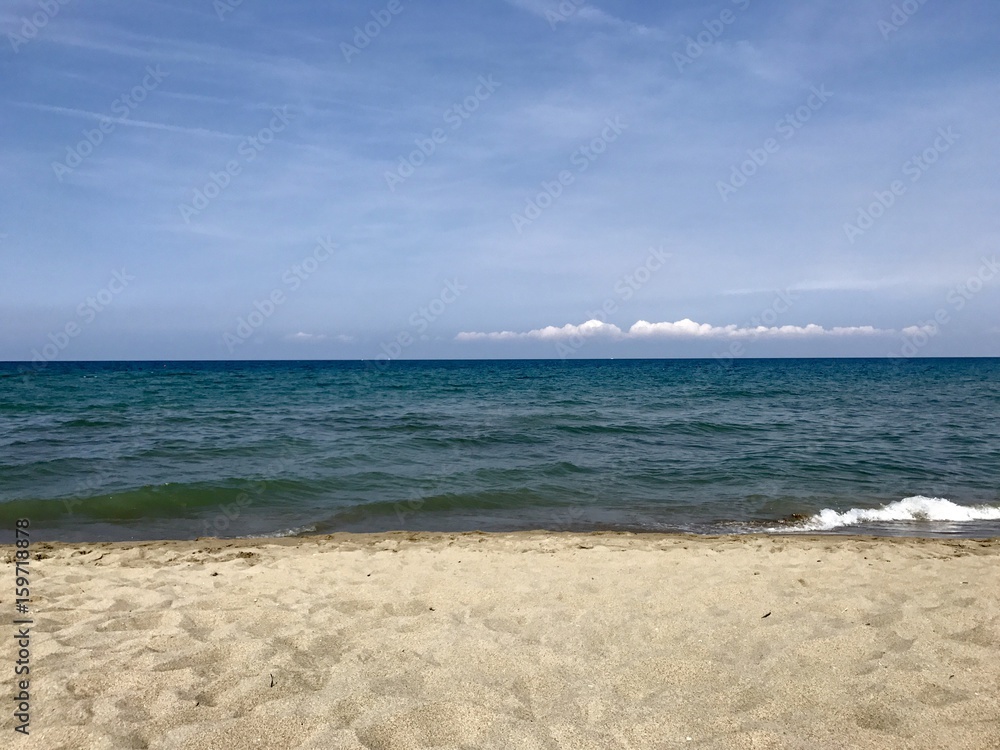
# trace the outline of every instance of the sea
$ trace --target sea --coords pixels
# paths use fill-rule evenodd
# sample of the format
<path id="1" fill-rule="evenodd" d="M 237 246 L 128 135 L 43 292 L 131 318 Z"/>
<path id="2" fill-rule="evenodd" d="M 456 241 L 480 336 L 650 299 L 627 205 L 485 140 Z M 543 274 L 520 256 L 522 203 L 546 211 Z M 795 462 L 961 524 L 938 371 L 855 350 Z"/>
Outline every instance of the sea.
<path id="1" fill-rule="evenodd" d="M 0 363 L 0 531 L 13 530 L 16 519 L 29 519 L 33 540 L 77 541 L 289 536 L 337 532 L 519 530 L 670 532 L 704 534 L 847 534 L 979 537 L 1000 536 L 1000 359 L 894 359 L 399 361 L 96 362 Z"/>

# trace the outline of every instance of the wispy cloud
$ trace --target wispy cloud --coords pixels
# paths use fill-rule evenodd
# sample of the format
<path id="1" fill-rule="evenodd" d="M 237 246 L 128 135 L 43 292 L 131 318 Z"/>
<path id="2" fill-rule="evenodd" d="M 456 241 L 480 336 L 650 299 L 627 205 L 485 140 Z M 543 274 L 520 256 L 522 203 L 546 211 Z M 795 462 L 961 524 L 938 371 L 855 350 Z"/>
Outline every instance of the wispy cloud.
<path id="1" fill-rule="evenodd" d="M 593 5 L 584 3 L 580 0 L 506 0 L 512 5 L 545 19 L 553 26 L 559 23 L 584 23 L 614 28 L 639 36 L 657 37 L 662 33 L 658 29 L 617 17 Z"/>
<path id="2" fill-rule="evenodd" d="M 300 331 L 296 333 L 287 335 L 284 340 L 295 343 L 310 344 L 317 344 L 329 340 L 342 344 L 346 344 L 354 342 L 354 337 L 344 334 L 339 334 L 329 337 L 325 334 L 317 334 Z"/>
<path id="3" fill-rule="evenodd" d="M 786 291 L 793 292 L 814 292 L 818 291 L 833 292 L 866 291 L 870 292 L 903 285 L 908 283 L 904 277 L 866 280 L 862 279 L 852 280 L 839 280 L 835 279 L 806 281 L 790 285 Z M 726 289 L 720 293 L 726 296 L 743 296 L 765 294 L 773 294 L 777 290 L 770 288 Z"/>
<path id="4" fill-rule="evenodd" d="M 107 121 L 118 125 L 159 130 L 176 133 L 234 139 L 244 137 L 238 134 L 223 132 L 205 128 L 180 126 L 131 118 L 121 118 L 109 117 L 108 115 L 90 111 L 38 103 L 13 101 L 8 104 L 21 107 L 95 121 Z"/>
<path id="5" fill-rule="evenodd" d="M 294 334 L 290 334 L 285 339 L 296 343 L 317 343 L 326 339 L 325 334 L 313 334 L 300 331 Z"/>

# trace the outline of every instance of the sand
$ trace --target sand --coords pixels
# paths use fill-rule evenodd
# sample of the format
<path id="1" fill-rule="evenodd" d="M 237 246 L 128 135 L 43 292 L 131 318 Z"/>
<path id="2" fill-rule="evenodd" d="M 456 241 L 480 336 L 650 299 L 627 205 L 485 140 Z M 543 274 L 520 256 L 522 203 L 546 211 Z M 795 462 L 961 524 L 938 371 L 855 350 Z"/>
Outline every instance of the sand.
<path id="1" fill-rule="evenodd" d="M 32 546 L 31 736 L 16 735 L 9 700 L 2 717 L 3 746 L 22 748 L 506 748 L 976 748 L 1000 748 L 1000 542 L 866 539 L 841 537 L 699 537 L 616 534 L 392 534 L 297 539 Z M 4 693 L 13 685 L 14 638 L 3 637 Z M 12 547 L 0 548 L 7 583 L 13 584 Z M 0 591 L 5 623 L 14 608 L 9 584 Z"/>

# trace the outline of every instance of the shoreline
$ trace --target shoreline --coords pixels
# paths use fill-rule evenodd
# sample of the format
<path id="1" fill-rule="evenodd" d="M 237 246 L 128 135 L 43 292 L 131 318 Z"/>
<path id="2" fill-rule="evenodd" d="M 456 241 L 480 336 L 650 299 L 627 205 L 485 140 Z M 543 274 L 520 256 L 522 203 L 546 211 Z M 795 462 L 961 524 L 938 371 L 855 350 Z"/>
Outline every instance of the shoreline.
<path id="1" fill-rule="evenodd" d="M 701 535 L 615 532 L 393 532 L 248 539 L 31 544 L 31 734 L 18 742 L 26 748 L 251 748 L 260 746 L 346 749 L 447 747 L 613 749 L 716 747 L 777 748 L 980 748 L 1000 745 L 1000 540 L 820 535 Z M 13 547 L 3 545 L 4 574 L 13 582 Z M 11 732 L 15 721 L 9 712 L 0 717 L 0 731 Z M 13 659 L 13 639 L 7 637 L 0 658 Z"/>
<path id="2" fill-rule="evenodd" d="M 31 541 L 32 551 L 94 547 L 118 549 L 154 546 L 205 546 L 215 549 L 234 546 L 292 546 L 323 543 L 340 544 L 386 541 L 428 543 L 486 538 L 528 541 L 544 538 L 563 539 L 599 539 L 606 543 L 637 541 L 677 542 L 682 540 L 694 544 L 740 543 L 791 541 L 829 544 L 839 542 L 910 545 L 939 544 L 946 546 L 992 547 L 1000 551 L 1000 536 L 973 537 L 956 535 L 918 536 L 891 534 L 865 534 L 801 532 L 758 532 L 718 534 L 634 530 L 558 531 L 537 529 L 512 531 L 410 531 L 402 530 L 271 536 L 223 537 L 198 537 L 194 539 L 155 539 L 74 541 Z M 0 554 L 13 550 L 13 543 L 0 543 Z"/>

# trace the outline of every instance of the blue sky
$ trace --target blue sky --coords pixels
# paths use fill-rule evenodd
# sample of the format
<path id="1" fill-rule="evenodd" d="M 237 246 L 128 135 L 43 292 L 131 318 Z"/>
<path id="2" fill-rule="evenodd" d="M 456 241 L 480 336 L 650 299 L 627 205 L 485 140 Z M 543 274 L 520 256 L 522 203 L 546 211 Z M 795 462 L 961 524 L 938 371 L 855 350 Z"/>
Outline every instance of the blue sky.
<path id="1" fill-rule="evenodd" d="M 1000 96 L 1000 5 L 978 1 L 681 2 L 503 0 L 352 2 L 12 0 L 0 10 L 2 201 L 0 205 L 0 357 L 6 360 L 449 357 L 1000 355 Z"/>

